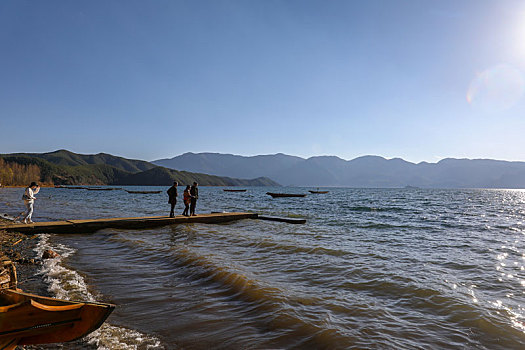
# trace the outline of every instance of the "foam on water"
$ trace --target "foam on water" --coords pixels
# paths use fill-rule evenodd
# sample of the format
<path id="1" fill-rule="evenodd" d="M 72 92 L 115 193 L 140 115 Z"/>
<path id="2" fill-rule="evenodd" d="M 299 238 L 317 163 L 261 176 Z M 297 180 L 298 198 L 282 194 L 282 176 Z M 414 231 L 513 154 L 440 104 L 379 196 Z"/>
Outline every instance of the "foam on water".
<path id="1" fill-rule="evenodd" d="M 35 248 L 36 255 L 41 257 L 45 250 L 51 249 L 59 254 L 58 257 L 44 260 L 39 273 L 44 276 L 44 280 L 48 285 L 49 292 L 56 298 L 70 300 L 97 301 L 84 279 L 80 274 L 64 265 L 64 260 L 75 253 L 77 250 L 62 244 L 51 245 L 48 234 L 40 235 L 40 239 Z M 159 340 L 152 336 L 146 335 L 134 330 L 116 326 L 109 324 L 107 321 L 97 330 L 84 337 L 88 344 L 95 346 L 100 350 L 108 350 L 117 349 L 121 350 L 156 349 L 164 349 Z"/>

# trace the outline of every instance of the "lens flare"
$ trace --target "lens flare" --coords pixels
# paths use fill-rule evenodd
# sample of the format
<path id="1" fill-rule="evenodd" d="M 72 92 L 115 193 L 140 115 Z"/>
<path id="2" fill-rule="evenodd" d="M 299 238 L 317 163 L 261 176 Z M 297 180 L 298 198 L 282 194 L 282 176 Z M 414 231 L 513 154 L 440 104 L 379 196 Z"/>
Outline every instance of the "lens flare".
<path id="1" fill-rule="evenodd" d="M 502 64 L 486 70 L 476 76 L 472 81 L 468 89 L 466 98 L 469 104 L 484 111 L 491 112 L 500 112 L 511 108 L 520 100 L 525 90 L 525 81 L 521 72 L 516 68 L 506 64 Z"/>

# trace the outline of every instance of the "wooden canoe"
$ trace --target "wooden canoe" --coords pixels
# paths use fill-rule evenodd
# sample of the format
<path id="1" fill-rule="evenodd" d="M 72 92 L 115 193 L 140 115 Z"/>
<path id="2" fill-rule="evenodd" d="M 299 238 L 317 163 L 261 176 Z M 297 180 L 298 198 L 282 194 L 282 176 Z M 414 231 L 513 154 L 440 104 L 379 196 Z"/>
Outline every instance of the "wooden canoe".
<path id="1" fill-rule="evenodd" d="M 228 192 L 245 192 L 248 190 L 244 189 L 223 189 L 223 191 Z"/>
<path id="2" fill-rule="evenodd" d="M 304 197 L 307 195 L 305 194 L 296 194 L 278 193 L 274 193 L 268 192 L 265 194 L 272 196 L 273 198 L 288 197 Z"/>
<path id="3" fill-rule="evenodd" d="M 106 191 L 121 190 L 121 188 L 84 188 L 90 191 Z"/>
<path id="4" fill-rule="evenodd" d="M 309 190 L 310 193 L 315 194 L 325 194 L 330 192 L 328 191 L 317 191 Z"/>
<path id="5" fill-rule="evenodd" d="M 127 190 L 125 191 L 131 194 L 158 194 L 162 192 L 163 191 L 135 191 Z"/>
<path id="6" fill-rule="evenodd" d="M 99 328 L 114 309 L 115 305 L 91 302 L 77 302 L 39 296 L 12 289 L 1 289 L 0 294 L 0 350 L 12 350 L 18 345 L 25 345 L 55 343 L 71 341 L 82 337 Z"/>

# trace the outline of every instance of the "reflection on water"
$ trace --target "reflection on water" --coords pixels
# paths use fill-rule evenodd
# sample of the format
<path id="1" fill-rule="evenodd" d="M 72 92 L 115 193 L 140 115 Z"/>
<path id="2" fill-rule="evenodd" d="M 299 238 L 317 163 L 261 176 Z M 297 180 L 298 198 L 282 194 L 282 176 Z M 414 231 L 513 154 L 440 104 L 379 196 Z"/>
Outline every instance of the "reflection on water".
<path id="1" fill-rule="evenodd" d="M 251 188 L 245 193 L 224 193 L 221 188 L 202 187 L 197 212 L 249 210 L 260 213 L 284 216 L 293 215 L 307 218 L 307 224 L 300 225 L 248 220 L 218 225 L 190 224 L 143 230 L 105 230 L 89 235 L 46 235 L 41 241 L 65 252 L 55 268 L 72 272 L 59 274 L 61 279 L 53 280 L 55 271 L 44 271 L 50 279 L 50 288 L 57 294 L 76 295 L 79 286 L 99 298 L 119 305 L 109 320 L 110 326 L 140 334 L 127 340 L 142 348 L 155 347 L 194 349 L 209 347 L 234 348 L 475 348 L 496 349 L 523 348 L 525 340 L 525 238 L 525 192 L 500 190 L 338 189 L 331 189 L 329 194 L 294 198 L 272 199 L 266 195 L 268 188 Z M 83 218 L 153 215 L 166 215 L 169 209 L 166 194 L 134 196 L 121 191 L 91 191 L 56 189 L 42 189 L 34 219 Z M 20 197 L 15 189 L 1 189 L 0 211 L 12 214 Z"/>

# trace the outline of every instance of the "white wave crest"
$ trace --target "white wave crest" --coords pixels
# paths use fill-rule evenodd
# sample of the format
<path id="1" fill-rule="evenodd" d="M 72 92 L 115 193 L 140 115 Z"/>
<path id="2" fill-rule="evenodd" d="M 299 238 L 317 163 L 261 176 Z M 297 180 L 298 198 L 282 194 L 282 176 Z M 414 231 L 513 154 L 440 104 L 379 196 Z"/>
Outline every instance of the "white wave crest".
<path id="1" fill-rule="evenodd" d="M 44 276 L 44 280 L 48 285 L 48 291 L 57 298 L 68 300 L 76 300 L 95 301 L 95 297 L 90 291 L 83 277 L 75 271 L 66 267 L 62 264 L 64 259 L 74 254 L 76 250 L 70 247 L 60 244 L 56 244 L 52 245 L 49 240 L 50 236 L 46 234 L 42 234 L 40 239 L 34 250 L 40 257 L 47 249 L 51 249 L 60 255 L 54 258 L 44 260 L 41 268 L 38 273 Z M 100 350 L 132 350 L 164 349 L 159 340 L 154 337 L 146 335 L 134 330 L 111 325 L 105 322 L 99 329 L 84 337 L 88 344 L 95 346 Z"/>

